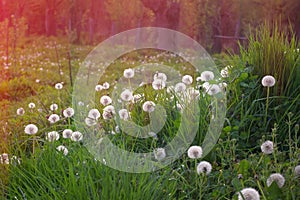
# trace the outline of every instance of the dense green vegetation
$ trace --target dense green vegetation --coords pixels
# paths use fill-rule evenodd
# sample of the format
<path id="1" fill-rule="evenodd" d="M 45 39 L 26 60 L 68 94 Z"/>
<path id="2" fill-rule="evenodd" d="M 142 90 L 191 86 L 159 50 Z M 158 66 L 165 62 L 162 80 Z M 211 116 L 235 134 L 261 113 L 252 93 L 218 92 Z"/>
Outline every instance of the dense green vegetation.
<path id="1" fill-rule="evenodd" d="M 30 38 L 20 40 L 18 46 L 11 51 L 9 59 L 5 57 L 5 47 L 1 52 L 2 72 L 0 90 L 1 157 L 0 184 L 2 199 L 224 199 L 238 199 L 239 191 L 245 188 L 254 188 L 259 194 L 261 199 L 299 199 L 299 153 L 300 89 L 299 85 L 300 55 L 298 42 L 292 33 L 282 32 L 275 26 L 264 25 L 249 37 L 249 43 L 247 47 L 240 46 L 240 55 L 215 55 L 214 59 L 220 74 L 215 73 L 213 78 L 200 78 L 203 71 L 192 71 L 189 62 L 184 61 L 180 56 L 167 51 L 149 50 L 135 51 L 122 56 L 108 67 L 101 79 L 93 102 L 72 103 L 72 92 L 77 70 L 93 47 L 71 45 L 67 40 L 56 38 Z M 86 147 L 84 142 L 88 134 L 95 133 L 95 139 L 99 140 L 106 135 L 117 146 L 128 151 L 139 152 L 154 152 L 173 139 L 179 129 L 187 102 L 178 91 L 174 92 L 166 80 L 166 88 L 156 90 L 151 83 L 139 87 L 132 95 L 141 95 L 136 100 L 122 103 L 130 113 L 130 118 L 140 125 L 146 125 L 151 121 L 150 114 L 142 108 L 145 102 L 150 100 L 165 107 L 166 111 L 166 123 L 159 132 L 146 139 L 136 139 L 116 127 L 120 117 L 117 108 L 112 115 L 105 115 L 105 106 L 100 101 L 101 96 L 108 95 L 114 102 L 113 93 L 114 87 L 123 76 L 124 70 L 149 62 L 154 63 L 162 63 L 179 71 L 182 75 L 191 75 L 194 83 L 190 84 L 183 80 L 185 87 L 190 88 L 197 97 L 199 101 L 199 117 L 197 134 L 191 145 L 201 146 L 209 123 L 213 122 L 214 114 L 218 113 L 211 104 L 222 90 L 227 96 L 227 109 L 225 121 L 219 140 L 210 153 L 202 157 L 200 152 L 195 159 L 187 148 L 176 161 L 162 169 L 153 172 L 133 174 L 113 169 L 96 159 Z M 75 113 L 86 117 L 90 109 L 97 108 L 101 114 L 100 118 L 79 121 L 73 116 L 67 117 L 64 111 L 71 107 L 84 107 L 85 113 Z M 29 135 L 26 126 L 30 124 L 35 124 L 38 128 L 37 133 Z M 202 172 L 198 165 L 202 160 L 211 163 L 212 169 L 207 166 Z M 67 129 L 82 132 L 82 141 L 79 133 L 67 136 L 63 132 Z M 274 87 L 271 81 L 263 82 L 264 75 L 272 75 L 275 79 Z M 153 153 L 153 160 L 164 160 L 164 152 L 160 155 Z M 152 83 L 154 74 L 147 74 Z M 134 76 L 144 72 L 136 70 Z M 217 90 L 210 90 L 214 83 Z M 111 86 L 105 90 L 105 82 Z M 60 118 L 57 122 L 54 118 L 55 114 Z M 86 129 L 81 130 L 80 122 Z M 86 123 L 95 125 L 85 127 Z M 20 112 L 21 107 L 26 113 Z"/>

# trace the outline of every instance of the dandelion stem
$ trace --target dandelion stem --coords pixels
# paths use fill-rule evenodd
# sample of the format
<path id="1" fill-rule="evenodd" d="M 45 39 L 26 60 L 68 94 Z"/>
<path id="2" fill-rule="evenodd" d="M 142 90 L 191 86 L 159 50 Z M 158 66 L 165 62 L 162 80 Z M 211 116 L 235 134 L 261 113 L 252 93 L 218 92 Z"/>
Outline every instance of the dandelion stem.
<path id="1" fill-rule="evenodd" d="M 35 136 L 33 136 L 33 141 L 32 152 L 34 156 L 35 153 Z"/>
<path id="2" fill-rule="evenodd" d="M 257 184 L 260 191 L 264 200 L 268 200 L 267 199 L 265 196 L 260 183 L 257 179 Z"/>
<path id="3" fill-rule="evenodd" d="M 293 115 L 289 113 L 288 116 L 288 127 L 289 141 L 288 140 L 289 146 L 289 157 L 291 162 L 292 158 L 293 146 L 292 144 L 293 142 L 291 136 L 291 126 L 292 124 L 291 119 L 291 115 Z"/>
<path id="4" fill-rule="evenodd" d="M 264 125 L 266 125 L 267 121 L 268 111 L 269 103 L 269 99 L 270 87 L 267 87 L 267 93 L 266 104 L 265 117 L 264 121 Z"/>

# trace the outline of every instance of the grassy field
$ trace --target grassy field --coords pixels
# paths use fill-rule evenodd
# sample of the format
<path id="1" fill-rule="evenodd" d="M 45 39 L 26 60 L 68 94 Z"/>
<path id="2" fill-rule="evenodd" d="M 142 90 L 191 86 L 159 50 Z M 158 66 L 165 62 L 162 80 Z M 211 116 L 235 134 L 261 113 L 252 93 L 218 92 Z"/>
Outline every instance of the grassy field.
<path id="1" fill-rule="evenodd" d="M 5 50 L 0 52 L 1 58 L 0 113 L 1 135 L 0 194 L 2 199 L 233 199 L 300 199 L 300 193 L 300 156 L 299 132 L 300 110 L 300 87 L 297 83 L 300 77 L 300 55 L 298 42 L 286 43 L 284 36 L 274 36 L 273 40 L 277 41 L 276 47 L 266 45 L 275 45 L 265 32 L 259 32 L 266 37 L 260 43 L 253 37 L 248 49 L 241 49 L 241 55 L 215 55 L 214 58 L 219 74 L 204 76 L 203 71 L 193 71 L 190 63 L 167 51 L 147 50 L 131 52 L 119 58 L 107 68 L 94 91 L 95 97 L 89 102 L 74 102 L 73 87 L 78 69 L 93 48 L 92 46 L 76 46 L 58 38 L 48 38 L 28 39 L 16 49 L 14 54 L 10 53 L 7 62 Z M 146 153 L 151 151 L 152 159 L 163 162 L 170 153 L 162 148 L 171 141 L 181 129 L 182 117 L 192 115 L 187 111 L 195 100 L 199 108 L 196 135 L 192 142 L 191 146 L 201 147 L 210 123 L 218 113 L 212 106 L 220 93 L 227 94 L 227 105 L 225 121 L 217 143 L 207 155 L 201 157 L 202 151 L 196 148 L 186 148 L 181 156 L 169 165 L 159 170 L 145 173 L 130 173 L 110 168 L 103 160 L 99 161 L 85 145 L 88 137 L 94 145 L 106 136 L 119 148 L 132 152 Z M 126 121 L 126 115 L 120 115 L 117 108 L 113 111 L 106 111 L 111 102 L 106 103 L 100 102 L 101 97 L 110 96 L 113 102 L 120 100 L 112 94 L 126 70 L 147 63 L 158 63 L 170 66 L 180 73 L 179 80 L 187 89 L 182 92 L 170 83 L 159 78 L 160 89 L 150 83 L 141 85 L 128 96 L 133 95 L 129 101 L 123 99 L 120 104 L 128 110 L 128 117 L 141 126 L 145 126 L 151 122 L 153 115 L 143 107 L 148 100 L 165 107 L 165 123 L 160 131 L 145 138 L 137 139 L 120 130 L 117 122 L 121 119 Z M 262 85 L 262 80 L 265 75 L 275 76 L 275 86 Z M 140 74 L 147 80 L 154 80 L 155 73 L 145 73 L 141 70 L 135 70 L 135 78 Z M 79 118 L 73 116 L 69 117 L 63 112 L 72 107 L 75 111 L 82 110 Z M 35 134 L 26 134 L 26 127 L 29 123 L 37 126 L 37 133 L 30 129 Z M 87 115 L 92 108 L 100 111 L 101 116 Z M 283 63 L 285 70 L 280 71 L 276 58 Z M 90 70 L 86 76 L 97 74 L 97 70 Z M 189 76 L 182 80 L 183 75 L 190 75 L 193 81 L 189 84 Z M 127 88 L 134 82 L 125 82 Z M 188 132 L 191 121 L 189 126 L 182 128 Z M 266 51 L 275 47 L 276 51 Z M 275 37 L 283 37 L 282 41 Z"/>

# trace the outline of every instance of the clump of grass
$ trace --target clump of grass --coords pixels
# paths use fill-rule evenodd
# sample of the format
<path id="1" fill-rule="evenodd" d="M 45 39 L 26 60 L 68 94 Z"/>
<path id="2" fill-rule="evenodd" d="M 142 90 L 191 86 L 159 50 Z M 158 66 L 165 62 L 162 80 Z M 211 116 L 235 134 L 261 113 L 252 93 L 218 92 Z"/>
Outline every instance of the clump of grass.
<path id="1" fill-rule="evenodd" d="M 246 48 L 241 47 L 240 50 L 241 58 L 245 64 L 247 61 L 249 65 L 253 66 L 254 70 L 253 72 L 261 77 L 267 75 L 271 75 L 275 77 L 278 83 L 274 88 L 274 95 L 280 96 L 282 95 L 287 96 L 297 94 L 297 90 L 299 93 L 300 63 L 300 57 L 299 44 L 294 33 L 291 28 L 288 30 L 281 30 L 280 24 L 276 23 L 271 24 L 265 23 L 254 32 L 252 32 L 248 38 L 249 42 Z"/>

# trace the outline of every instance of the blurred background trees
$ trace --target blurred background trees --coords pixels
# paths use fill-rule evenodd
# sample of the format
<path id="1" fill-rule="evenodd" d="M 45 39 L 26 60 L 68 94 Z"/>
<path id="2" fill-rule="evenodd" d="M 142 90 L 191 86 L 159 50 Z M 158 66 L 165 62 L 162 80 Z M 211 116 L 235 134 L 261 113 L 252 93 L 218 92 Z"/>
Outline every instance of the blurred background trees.
<path id="1" fill-rule="evenodd" d="M 25 31 L 24 35 L 28 36 L 32 35 L 59 36 L 68 36 L 71 43 L 90 44 L 95 44 L 102 41 L 110 36 L 122 31 L 138 27 L 147 26 L 156 26 L 169 28 L 180 31 L 199 41 L 207 50 L 214 52 L 220 52 L 229 49 L 235 51 L 237 48 L 237 41 L 244 41 L 250 30 L 257 27 L 265 21 L 270 22 L 276 21 L 281 23 L 283 31 L 291 24 L 299 39 L 300 33 L 300 0 L 294 0 L 187 0 L 132 0 L 128 1 L 120 0 L 0 0 L 0 10 L 1 36 L 5 31 L 5 22 L 9 28 L 15 26 L 12 17 L 17 21 L 23 22 L 16 27 L 25 27 Z M 2 37 L 2 41 L 6 40 Z"/>

